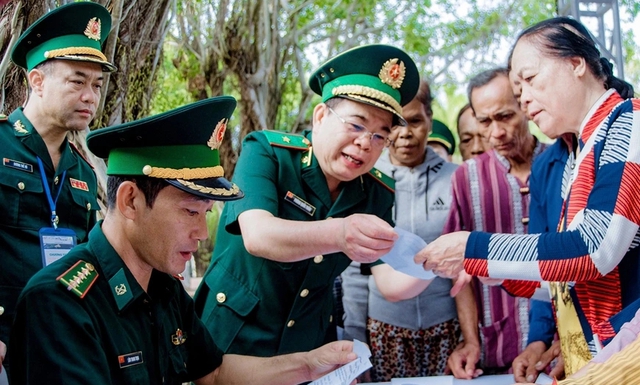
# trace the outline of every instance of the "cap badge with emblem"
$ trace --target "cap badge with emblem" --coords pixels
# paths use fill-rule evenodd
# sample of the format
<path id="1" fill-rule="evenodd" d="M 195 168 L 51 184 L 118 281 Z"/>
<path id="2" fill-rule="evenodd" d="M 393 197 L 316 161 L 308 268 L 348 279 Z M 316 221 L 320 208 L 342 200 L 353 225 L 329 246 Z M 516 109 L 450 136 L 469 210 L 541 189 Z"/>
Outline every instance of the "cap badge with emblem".
<path id="1" fill-rule="evenodd" d="M 91 19 L 90 19 L 84 32 L 85 35 L 89 38 L 94 40 L 99 41 L 101 37 L 101 20 L 95 17 Z"/>
<path id="2" fill-rule="evenodd" d="M 207 145 L 213 150 L 218 150 L 223 140 L 228 120 L 226 118 L 219 121 L 214 130 L 211 137 L 207 142 Z"/>
<path id="3" fill-rule="evenodd" d="M 397 58 L 387 60 L 380 71 L 379 76 L 380 80 L 384 83 L 387 84 L 393 88 L 396 89 L 400 88 L 405 77 L 406 70 L 404 63 Z"/>

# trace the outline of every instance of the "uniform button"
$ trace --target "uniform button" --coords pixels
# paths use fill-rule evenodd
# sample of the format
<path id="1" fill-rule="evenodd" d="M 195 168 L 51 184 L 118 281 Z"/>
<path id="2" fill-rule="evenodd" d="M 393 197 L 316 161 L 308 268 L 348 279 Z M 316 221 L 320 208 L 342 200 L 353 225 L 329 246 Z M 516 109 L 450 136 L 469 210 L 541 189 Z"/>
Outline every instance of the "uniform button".
<path id="1" fill-rule="evenodd" d="M 87 210 L 91 210 L 91 206 L 92 208 L 90 201 L 88 204 L 87 202 L 86 208 L 87 206 Z"/>
<path id="2" fill-rule="evenodd" d="M 307 289 L 303 289 L 300 294 L 301 298 L 302 296 L 303 298 L 308 296 L 309 292 L 309 290 Z"/>
<path id="3" fill-rule="evenodd" d="M 1 316 L 4 312 L 4 307 L 0 306 L 0 314 Z"/>
<path id="4" fill-rule="evenodd" d="M 54 179 L 54 183 L 56 186 L 59 182 L 59 178 L 57 175 Z"/>
<path id="5" fill-rule="evenodd" d="M 527 217 L 525 217 L 521 219 L 522 224 L 526 224 L 525 225 L 529 223 L 529 218 Z"/>
<path id="6" fill-rule="evenodd" d="M 290 320 L 287 324 L 287 328 L 288 327 L 290 328 L 294 326 L 295 322 L 294 320 Z"/>
<path id="7" fill-rule="evenodd" d="M 18 189 L 20 190 L 24 190 L 25 188 L 25 184 L 23 182 L 19 182 L 17 185 Z"/>
<path id="8" fill-rule="evenodd" d="M 317 264 L 321 263 L 323 261 L 323 257 L 322 255 L 318 255 L 314 257 L 314 262 Z"/>
<path id="9" fill-rule="evenodd" d="M 223 293 L 219 293 L 216 295 L 216 299 L 218 303 L 224 303 L 226 300 L 226 295 Z"/>

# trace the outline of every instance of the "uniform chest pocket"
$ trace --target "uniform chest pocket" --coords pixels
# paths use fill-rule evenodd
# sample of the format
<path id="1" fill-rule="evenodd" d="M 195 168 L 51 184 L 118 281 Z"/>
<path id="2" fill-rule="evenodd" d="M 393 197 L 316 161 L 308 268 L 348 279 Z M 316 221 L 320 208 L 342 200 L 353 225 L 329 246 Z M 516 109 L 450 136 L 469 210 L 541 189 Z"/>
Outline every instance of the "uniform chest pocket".
<path id="1" fill-rule="evenodd" d="M 246 319 L 258 304 L 259 298 L 218 263 L 205 278 L 204 284 L 208 286 L 209 291 L 201 318 L 213 337 L 216 345 L 225 353 L 244 324 Z"/>
<path id="2" fill-rule="evenodd" d="M 0 199 L 3 203 L 3 212 L 0 216 L 0 224 L 11 227 L 34 228 L 40 228 L 42 221 L 38 219 L 46 220 L 49 215 L 48 205 L 44 195 L 42 182 L 38 174 L 36 174 L 4 168 L 0 174 Z"/>
<path id="3" fill-rule="evenodd" d="M 79 189 L 71 188 L 71 198 L 72 202 L 69 207 L 63 208 L 62 206 L 59 211 L 60 213 L 61 225 L 70 227 L 74 229 L 78 238 L 78 241 L 82 241 L 85 238 L 91 218 L 95 215 L 95 211 L 99 208 L 95 193 L 91 191 L 86 191 Z"/>
<path id="4" fill-rule="evenodd" d="M 186 377 L 188 373 L 187 369 L 188 355 L 185 345 L 181 344 L 173 347 L 169 349 L 169 358 L 170 362 L 169 371 L 167 374 L 168 377 L 177 381 L 175 382 L 181 382 Z"/>
<path id="5" fill-rule="evenodd" d="M 143 363 L 144 364 L 140 364 L 120 369 L 120 373 L 122 380 L 122 384 L 132 385 L 143 384 L 148 384 L 150 380 L 147 366 Z M 115 384 L 119 382 L 114 381 Z"/>

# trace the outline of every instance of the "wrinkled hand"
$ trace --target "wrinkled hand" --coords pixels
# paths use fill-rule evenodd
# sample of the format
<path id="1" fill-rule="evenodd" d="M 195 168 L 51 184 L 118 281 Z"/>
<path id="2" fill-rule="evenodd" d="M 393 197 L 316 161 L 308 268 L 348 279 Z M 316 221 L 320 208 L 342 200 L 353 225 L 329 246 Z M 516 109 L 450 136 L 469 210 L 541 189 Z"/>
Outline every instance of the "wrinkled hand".
<path id="1" fill-rule="evenodd" d="M 531 382 L 535 382 L 540 371 L 544 369 L 546 365 L 540 370 L 537 369 L 537 365 L 540 361 L 542 354 L 547 350 L 543 341 L 536 341 L 531 343 L 516 357 L 512 363 L 512 367 L 515 381 L 519 383 Z"/>
<path id="2" fill-rule="evenodd" d="M 424 270 L 431 270 L 439 276 L 446 278 L 455 278 L 463 270 L 464 254 L 470 232 L 462 231 L 441 236 L 429 244 L 414 256 L 414 260 L 416 264 L 423 264 Z"/>
<path id="3" fill-rule="evenodd" d="M 340 249 L 350 258 L 354 261 L 364 263 L 374 262 L 389 252 L 398 236 L 393 227 L 383 220 L 373 215 L 365 214 L 353 214 L 343 219 L 343 236 L 340 242 Z"/>
<path id="4" fill-rule="evenodd" d="M 452 353 L 448 359 L 447 364 L 447 369 L 453 374 L 455 378 L 469 380 L 480 376 L 483 372 L 482 370 L 476 368 L 476 364 L 479 360 L 480 356 L 480 347 L 476 344 L 467 344 L 463 342 L 458 345 L 458 346 Z"/>
<path id="5" fill-rule="evenodd" d="M 564 364 L 561 358 L 561 353 L 559 341 L 554 341 L 548 350 L 544 343 L 540 341 L 530 343 L 521 354 L 513 361 L 512 366 L 515 380 L 519 383 L 528 383 L 535 382 L 540 372 L 543 372 L 551 362 L 557 357 L 559 358 L 556 366 L 549 375 L 553 377 L 559 377 L 564 375 Z"/>
<path id="6" fill-rule="evenodd" d="M 312 380 L 319 378 L 328 373 L 335 370 L 344 365 L 356 359 L 357 355 L 353 351 L 353 342 L 344 340 L 330 343 L 324 345 L 307 353 L 307 365 L 309 373 L 308 377 Z"/>
<path id="7" fill-rule="evenodd" d="M 541 361 L 547 363 L 547 366 L 555 358 L 557 358 L 556 364 L 549 374 L 549 376 L 553 378 L 564 379 L 565 375 L 564 366 L 564 362 L 560 346 L 560 341 L 554 341 L 553 345 L 542 355 Z"/>

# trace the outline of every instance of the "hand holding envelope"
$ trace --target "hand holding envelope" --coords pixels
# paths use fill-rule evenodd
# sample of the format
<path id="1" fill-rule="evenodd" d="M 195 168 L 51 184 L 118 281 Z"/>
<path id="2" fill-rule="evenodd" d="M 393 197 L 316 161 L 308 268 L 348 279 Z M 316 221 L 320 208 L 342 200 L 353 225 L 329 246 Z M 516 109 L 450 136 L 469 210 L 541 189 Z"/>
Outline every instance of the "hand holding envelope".
<path id="1" fill-rule="evenodd" d="M 406 230 L 396 227 L 395 230 L 399 237 L 395 242 L 393 247 L 390 252 L 380 259 L 396 270 L 411 276 L 425 280 L 429 280 L 437 277 L 432 271 L 424 269 L 422 264 L 416 264 L 413 259 L 416 254 L 428 245 L 422 238 Z"/>

